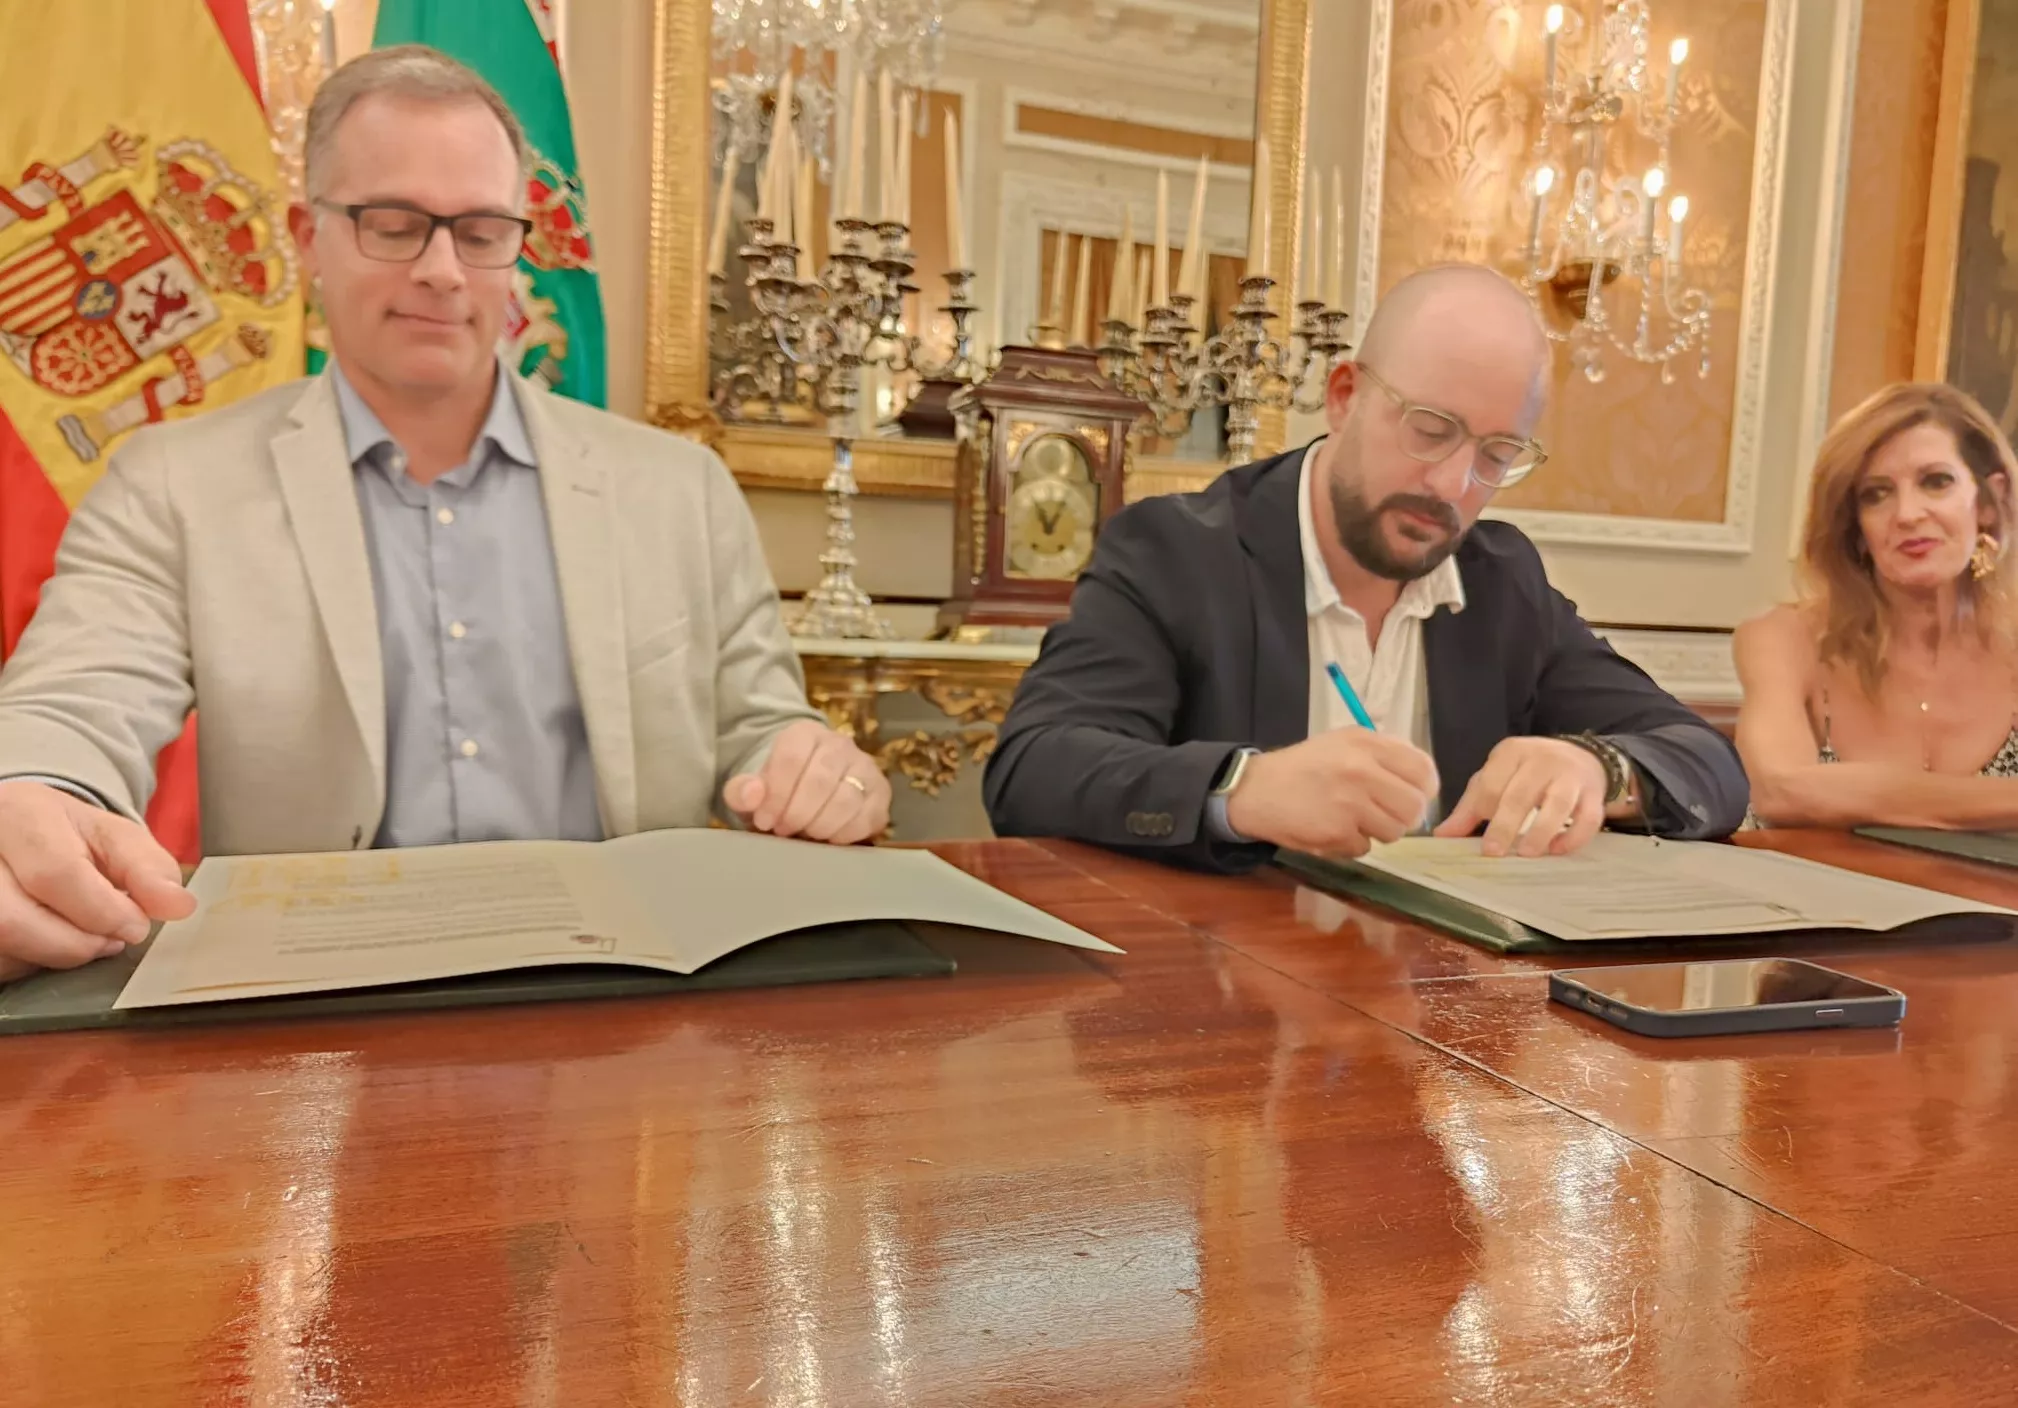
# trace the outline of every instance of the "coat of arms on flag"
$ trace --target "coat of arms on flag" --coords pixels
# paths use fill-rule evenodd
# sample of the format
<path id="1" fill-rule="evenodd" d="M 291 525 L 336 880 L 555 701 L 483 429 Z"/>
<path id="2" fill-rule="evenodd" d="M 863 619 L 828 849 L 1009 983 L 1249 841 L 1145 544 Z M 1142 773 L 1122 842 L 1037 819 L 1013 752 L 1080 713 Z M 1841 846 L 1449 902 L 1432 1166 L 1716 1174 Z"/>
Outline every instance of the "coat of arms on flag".
<path id="1" fill-rule="evenodd" d="M 166 407 L 202 404 L 208 387 L 273 354 L 273 336 L 257 317 L 229 319 L 224 304 L 293 318 L 297 277 L 292 248 L 268 194 L 202 140 L 172 139 L 148 153 L 146 138 L 115 129 L 60 166 L 36 161 L 12 189 L 0 188 L 0 354 L 46 395 L 82 405 L 54 416 L 54 425 L 77 466 L 93 463 L 122 433 L 162 417 Z M 129 392 L 102 404 L 93 396 L 143 367 L 146 373 Z M 153 194 L 144 202 L 133 177 L 151 161 Z M 59 485 L 66 476 L 58 464 L 44 462 Z M 9 227 L 25 228 L 26 240 L 8 240 Z M 18 428 L 33 438 L 33 422 Z"/>

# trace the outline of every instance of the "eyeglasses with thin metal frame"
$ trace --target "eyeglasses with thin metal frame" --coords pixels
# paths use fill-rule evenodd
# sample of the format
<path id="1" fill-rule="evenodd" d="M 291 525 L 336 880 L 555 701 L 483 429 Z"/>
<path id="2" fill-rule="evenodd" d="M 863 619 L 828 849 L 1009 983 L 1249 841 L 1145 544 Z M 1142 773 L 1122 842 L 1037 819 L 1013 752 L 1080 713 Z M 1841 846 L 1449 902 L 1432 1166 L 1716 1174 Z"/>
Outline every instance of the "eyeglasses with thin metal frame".
<path id="1" fill-rule="evenodd" d="M 1434 463 L 1448 458 L 1463 441 L 1475 443 L 1478 451 L 1470 467 L 1470 475 L 1484 487 L 1505 488 L 1518 482 L 1547 460 L 1547 453 L 1538 442 L 1505 435 L 1480 435 L 1472 431 L 1463 418 L 1451 412 L 1410 401 L 1363 362 L 1353 362 L 1354 369 L 1393 400 L 1400 412 L 1398 442 L 1404 453 L 1419 461 Z"/>
<path id="2" fill-rule="evenodd" d="M 325 210 L 347 216 L 354 226 L 359 252 L 369 259 L 391 263 L 409 263 L 417 260 L 431 243 L 438 228 L 448 228 L 458 259 L 469 268 L 498 269 L 515 264 L 534 225 L 523 217 L 486 212 L 441 215 L 404 204 L 379 202 L 348 204 L 319 199 L 314 203 Z"/>

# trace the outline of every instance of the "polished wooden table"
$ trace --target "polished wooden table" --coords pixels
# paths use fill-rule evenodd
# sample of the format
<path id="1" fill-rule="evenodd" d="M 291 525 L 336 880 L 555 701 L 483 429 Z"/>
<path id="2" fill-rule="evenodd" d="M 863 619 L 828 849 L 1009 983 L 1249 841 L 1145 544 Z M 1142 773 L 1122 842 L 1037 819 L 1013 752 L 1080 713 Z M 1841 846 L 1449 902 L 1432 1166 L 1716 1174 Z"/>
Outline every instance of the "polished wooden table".
<path id="1" fill-rule="evenodd" d="M 962 940 L 954 978 L 176 1031 L 12 1038 L 0 1044 L 0 1396 L 5 1405 L 573 1405 L 2008 1404 L 2018 1399 L 2018 943 L 1919 949 L 1878 940 L 1823 957 L 1908 990 L 1901 1030 L 1653 1043 L 1546 1004 L 1543 960 L 1500 957 L 1274 876 L 1219 881 L 1050 842 L 940 846 L 952 861 L 1127 948 L 1119 959 L 1001 940 Z M 2018 902 L 2018 883 L 1994 871 L 1845 840 L 1775 836 L 1771 842 L 1904 878 Z"/>

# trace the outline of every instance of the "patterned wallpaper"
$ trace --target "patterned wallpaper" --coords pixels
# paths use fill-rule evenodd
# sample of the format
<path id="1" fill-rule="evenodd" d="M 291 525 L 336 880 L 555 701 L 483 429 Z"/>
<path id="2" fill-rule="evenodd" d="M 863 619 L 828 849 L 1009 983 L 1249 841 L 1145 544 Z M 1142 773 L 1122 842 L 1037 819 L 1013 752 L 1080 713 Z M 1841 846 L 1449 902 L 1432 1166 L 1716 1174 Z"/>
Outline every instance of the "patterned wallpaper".
<path id="1" fill-rule="evenodd" d="M 1767 0 L 1666 0 L 1653 6 L 1652 51 L 1660 74 L 1669 39 L 1689 36 L 1670 190 L 1691 197 L 1686 274 L 1713 296 L 1712 369 L 1706 381 L 1679 365 L 1676 384 L 1662 388 L 1657 370 L 1612 357 L 1602 384 L 1569 377 L 1566 352 L 1558 350 L 1555 393 L 1540 432 L 1552 455 L 1544 470 L 1499 501 L 1506 507 L 1706 521 L 1721 520 L 1735 393 L 1735 359 Z M 1415 268 L 1451 258 L 1492 262 L 1514 271 L 1526 240 L 1527 207 L 1522 185 L 1537 128 L 1544 0 L 1396 0 L 1379 271 L 1382 290 Z M 1626 125 L 1628 142 L 1613 141 L 1633 171 L 1653 164 L 1653 148 Z M 1599 0 L 1582 0 L 1580 8 L 1595 16 Z"/>
<path id="2" fill-rule="evenodd" d="M 1889 382 L 1912 377 L 1948 0 L 1886 0 L 1863 6 L 1855 87 L 1855 106 L 1831 385 L 1831 420 Z"/>

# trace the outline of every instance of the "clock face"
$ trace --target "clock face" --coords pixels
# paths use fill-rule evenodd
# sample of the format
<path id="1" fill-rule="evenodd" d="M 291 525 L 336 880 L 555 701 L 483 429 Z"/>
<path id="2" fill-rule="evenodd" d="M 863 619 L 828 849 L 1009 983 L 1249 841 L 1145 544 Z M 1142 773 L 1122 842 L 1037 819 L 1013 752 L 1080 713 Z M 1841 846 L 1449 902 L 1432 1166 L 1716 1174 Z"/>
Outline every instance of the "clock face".
<path id="1" fill-rule="evenodd" d="M 1013 575 L 1044 580 L 1072 579 L 1086 566 L 1092 554 L 1098 505 L 1091 487 L 1076 479 L 1055 477 L 1026 478 L 1010 496 L 1004 523 L 1009 565 Z"/>

